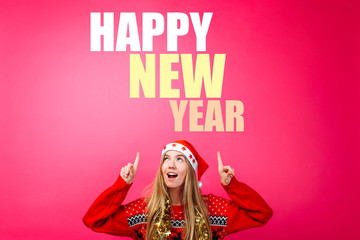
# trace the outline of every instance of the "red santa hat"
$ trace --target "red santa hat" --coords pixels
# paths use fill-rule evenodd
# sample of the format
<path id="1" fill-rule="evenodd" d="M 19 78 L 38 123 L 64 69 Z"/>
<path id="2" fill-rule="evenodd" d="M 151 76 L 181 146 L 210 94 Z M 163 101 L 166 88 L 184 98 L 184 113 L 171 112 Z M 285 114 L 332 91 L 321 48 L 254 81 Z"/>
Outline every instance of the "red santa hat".
<path id="1" fill-rule="evenodd" d="M 207 169 L 208 165 L 205 161 L 198 153 L 192 144 L 185 140 L 177 140 L 175 141 L 170 143 L 165 146 L 164 147 L 162 153 L 162 158 L 166 152 L 172 150 L 174 150 L 182 153 L 187 159 L 193 168 L 196 173 L 196 167 L 198 170 L 198 182 L 200 188 L 202 185 L 201 181 L 200 183 L 201 177 Z"/>

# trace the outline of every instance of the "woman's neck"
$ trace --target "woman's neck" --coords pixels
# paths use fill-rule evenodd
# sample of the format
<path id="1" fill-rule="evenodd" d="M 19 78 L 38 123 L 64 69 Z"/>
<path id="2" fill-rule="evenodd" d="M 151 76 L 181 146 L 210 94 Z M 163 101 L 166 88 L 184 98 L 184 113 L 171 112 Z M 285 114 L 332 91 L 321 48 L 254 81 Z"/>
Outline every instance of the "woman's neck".
<path id="1" fill-rule="evenodd" d="M 180 205 L 182 204 L 183 188 L 171 188 L 170 187 L 169 192 L 171 203 L 171 205 Z"/>

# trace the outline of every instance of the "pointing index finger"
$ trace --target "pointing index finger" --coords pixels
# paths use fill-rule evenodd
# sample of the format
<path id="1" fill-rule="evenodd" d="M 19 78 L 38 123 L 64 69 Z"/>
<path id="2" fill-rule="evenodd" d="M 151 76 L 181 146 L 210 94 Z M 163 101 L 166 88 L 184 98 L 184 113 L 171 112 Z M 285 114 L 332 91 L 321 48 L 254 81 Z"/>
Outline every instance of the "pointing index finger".
<path id="1" fill-rule="evenodd" d="M 139 162 L 140 154 L 138 151 L 136 157 L 134 164 L 134 167 L 136 171 Z"/>
<path id="2" fill-rule="evenodd" d="M 223 165 L 220 153 L 218 150 L 217 154 L 218 160 L 218 165 L 220 171 L 223 167 Z"/>

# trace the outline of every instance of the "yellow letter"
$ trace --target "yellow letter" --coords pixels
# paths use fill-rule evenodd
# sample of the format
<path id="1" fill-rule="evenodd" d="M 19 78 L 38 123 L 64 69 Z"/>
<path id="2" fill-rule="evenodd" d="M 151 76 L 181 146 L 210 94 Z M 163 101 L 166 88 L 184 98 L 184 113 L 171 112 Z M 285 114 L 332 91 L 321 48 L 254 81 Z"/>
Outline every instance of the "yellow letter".
<path id="1" fill-rule="evenodd" d="M 172 79 L 178 79 L 178 72 L 176 71 L 171 71 L 172 62 L 173 63 L 178 63 L 179 59 L 179 55 L 177 54 L 160 54 L 160 98 L 179 98 L 179 89 L 172 89 L 171 87 L 171 83 Z"/>
<path id="2" fill-rule="evenodd" d="M 224 128 L 222 115 L 220 101 L 218 100 L 209 100 L 207 105 L 207 109 L 205 121 L 205 131 L 212 131 L 213 127 L 214 125 L 216 130 L 217 131 L 224 131 Z M 215 114 L 215 119 L 213 119 L 213 115 Z"/>
<path id="3" fill-rule="evenodd" d="M 240 101 L 231 100 L 227 100 L 226 103 L 226 131 L 234 131 L 234 119 L 236 119 L 236 131 L 244 131 L 244 118 L 241 116 L 244 112 L 244 106 L 242 102 Z"/>
<path id="4" fill-rule="evenodd" d="M 187 102 L 189 101 L 185 100 L 181 100 L 180 102 L 180 106 L 178 108 L 177 103 L 177 101 L 175 100 L 171 100 L 169 101 L 174 118 L 175 124 L 175 131 L 182 131 L 182 122 L 185 110 L 186 110 Z"/>
<path id="5" fill-rule="evenodd" d="M 198 107 L 204 106 L 203 105 L 203 101 L 201 100 L 190 100 L 189 115 L 189 131 L 203 131 L 203 125 L 198 125 L 198 121 L 199 117 L 201 119 L 203 116 L 202 112 L 198 112 Z"/>
<path id="6" fill-rule="evenodd" d="M 192 54 L 181 54 L 181 58 L 183 71 L 184 84 L 185 94 L 186 98 L 199 98 L 201 94 L 202 81 L 204 78 L 204 83 L 206 95 L 207 98 L 221 98 L 224 71 L 226 54 L 215 54 L 213 66 L 212 76 L 211 78 L 210 61 L 209 54 L 198 54 L 197 57 L 195 70 L 195 74 L 193 73 Z"/>
<path id="7" fill-rule="evenodd" d="M 145 98 L 155 98 L 155 54 L 146 54 L 146 71 L 143 66 L 142 61 L 139 54 L 130 54 L 130 98 L 139 98 L 139 90 L 140 86 L 139 81 L 140 80 L 144 94 Z"/>

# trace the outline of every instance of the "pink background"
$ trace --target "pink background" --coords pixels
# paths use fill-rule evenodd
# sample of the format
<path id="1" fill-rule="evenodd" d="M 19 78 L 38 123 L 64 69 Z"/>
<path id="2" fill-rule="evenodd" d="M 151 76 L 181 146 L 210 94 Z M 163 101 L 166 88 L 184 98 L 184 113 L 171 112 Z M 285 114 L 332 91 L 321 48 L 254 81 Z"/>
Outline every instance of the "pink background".
<path id="1" fill-rule="evenodd" d="M 163 144 L 176 139 L 186 139 L 193 143 L 211 166 L 203 178 L 203 192 L 225 196 L 217 172 L 216 150 L 221 150 L 224 163 L 236 168 L 236 177 L 257 190 L 274 210 L 274 216 L 265 227 L 247 230 L 229 236 L 228 239 L 354 239 L 359 238 L 359 163 L 358 105 L 355 95 L 359 93 L 357 65 L 358 61 L 358 1 L 211 1 L 75 1 L 7 1 L 0 2 L 1 15 L 0 62 L 0 160 L 0 200 L 0 239 L 117 239 L 112 236 L 93 232 L 84 226 L 81 219 L 96 196 L 114 182 L 121 167 L 134 159 L 137 151 L 142 152 L 138 174 L 126 201 L 141 197 L 143 188 L 154 178 Z M 222 99 L 222 104 L 227 100 L 240 100 L 244 103 L 245 133 L 189 132 L 187 127 L 188 111 L 184 117 L 185 131 L 174 133 L 174 123 L 168 99 L 129 99 L 129 52 L 90 52 L 90 12 L 115 12 L 115 26 L 121 12 L 136 12 L 140 26 L 142 12 L 201 12 L 210 11 L 214 13 L 207 38 L 207 53 L 227 53 Z M 179 39 L 179 53 L 195 53 L 194 29 L 190 25 L 190 34 Z M 154 39 L 154 54 L 165 53 L 166 35 Z M 173 82 L 173 86 L 182 89 L 181 80 Z"/>

